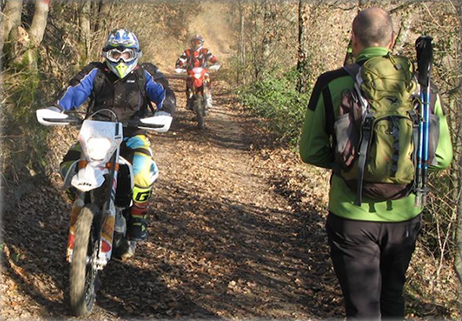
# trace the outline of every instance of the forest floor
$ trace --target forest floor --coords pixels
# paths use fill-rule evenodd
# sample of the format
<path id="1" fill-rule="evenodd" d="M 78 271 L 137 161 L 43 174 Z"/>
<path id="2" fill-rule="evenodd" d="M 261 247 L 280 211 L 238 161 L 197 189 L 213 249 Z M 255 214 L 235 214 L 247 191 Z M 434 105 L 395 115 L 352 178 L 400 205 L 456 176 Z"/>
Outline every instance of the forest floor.
<path id="1" fill-rule="evenodd" d="M 112 260 L 102 272 L 95 309 L 89 320 L 141 319 L 256 319 L 341 319 L 343 315 L 343 301 L 329 257 L 326 235 L 324 231 L 329 173 L 302 164 L 295 153 L 278 144 L 258 125 L 263 121 L 248 115 L 237 103 L 231 92 L 231 87 L 224 81 L 214 82 L 214 108 L 206 118 L 207 128 L 201 131 L 196 128 L 192 112 L 185 109 L 184 79 L 170 79 L 177 96 L 178 108 L 171 130 L 167 133 L 151 135 L 151 144 L 160 173 L 151 202 L 148 240 L 139 244 L 136 256 L 128 261 Z M 68 303 L 68 264 L 65 259 L 70 202 L 59 187 L 61 183 L 57 174 L 53 174 L 43 183 L 19 198 L 16 204 L 4 213 L 2 256 L 3 268 L 0 289 L 2 300 L 0 319 L 12 320 L 72 319 Z M 439 317 L 450 317 L 450 312 L 438 304 L 425 307 Z M 71 143 L 70 137 L 57 132 L 53 144 L 67 146 Z"/>

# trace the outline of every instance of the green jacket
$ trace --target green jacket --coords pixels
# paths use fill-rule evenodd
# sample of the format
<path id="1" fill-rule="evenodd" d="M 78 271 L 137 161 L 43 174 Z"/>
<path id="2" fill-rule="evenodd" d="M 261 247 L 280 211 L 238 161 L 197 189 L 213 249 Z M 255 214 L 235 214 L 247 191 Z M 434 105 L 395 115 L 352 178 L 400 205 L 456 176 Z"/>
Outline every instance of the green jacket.
<path id="1" fill-rule="evenodd" d="M 340 68 L 323 74 L 318 78 L 312 93 L 306 114 L 300 141 L 300 151 L 301 159 L 306 163 L 325 168 L 332 169 L 334 158 L 334 150 L 332 144 L 334 140 L 334 123 L 338 116 L 341 95 L 344 90 L 353 88 L 354 82 L 352 78 L 344 69 Z M 356 197 L 355 192 L 351 191 L 342 178 L 337 175 L 332 175 L 328 207 L 331 212 L 342 217 L 355 220 L 390 222 L 396 222 L 408 220 L 420 214 L 423 208 L 414 206 L 415 194 L 398 200 L 379 202 L 375 202 L 367 198 L 363 198 L 363 202 L 360 207 L 353 204 Z M 438 164 L 429 168 L 433 170 L 441 170 L 446 168 L 450 165 L 453 156 L 449 130 L 445 114 L 438 96 L 435 105 L 435 113 L 440 119 L 440 136 L 436 153 Z M 388 50 L 381 47 L 372 47 L 364 49 L 357 57 L 357 61 L 363 61 L 375 56 L 384 56 Z"/>

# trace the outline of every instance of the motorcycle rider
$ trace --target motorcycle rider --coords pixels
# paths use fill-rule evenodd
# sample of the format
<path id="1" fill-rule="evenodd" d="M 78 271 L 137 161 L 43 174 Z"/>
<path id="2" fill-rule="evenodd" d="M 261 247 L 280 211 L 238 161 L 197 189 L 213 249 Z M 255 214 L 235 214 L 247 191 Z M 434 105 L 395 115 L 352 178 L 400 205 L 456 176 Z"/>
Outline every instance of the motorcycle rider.
<path id="1" fill-rule="evenodd" d="M 196 67 L 201 67 L 205 68 L 210 67 L 210 64 L 214 65 L 219 64 L 218 59 L 213 55 L 209 49 L 203 47 L 205 40 L 201 35 L 195 35 L 190 41 L 191 47 L 190 49 L 186 49 L 178 59 L 177 59 L 175 67 L 177 69 L 183 69 L 190 70 Z M 207 72 L 206 76 L 207 82 L 207 92 L 204 93 L 206 100 L 206 108 L 212 108 L 211 84 L 211 80 L 209 75 Z M 187 81 L 186 86 L 186 97 L 188 101 L 190 95 L 190 87 Z M 188 103 L 188 108 L 191 109 L 193 108 Z"/>
<path id="2" fill-rule="evenodd" d="M 91 98 L 86 115 L 92 112 L 104 108 L 110 109 L 116 113 L 120 122 L 145 117 L 149 108 L 157 114 L 173 115 L 176 105 L 174 93 L 168 86 L 168 81 L 157 69 L 154 65 L 149 63 L 138 65 L 138 61 L 142 54 L 138 40 L 134 33 L 126 29 L 117 29 L 110 32 L 102 51 L 105 62 L 92 62 L 86 66 L 70 80 L 69 86 L 58 95 L 56 106 L 65 112 L 80 107 L 87 99 Z M 134 186 L 132 193 L 132 200 L 127 227 L 127 238 L 132 241 L 141 241 L 147 238 L 147 224 L 146 219 L 148 212 L 149 199 L 152 193 L 152 186 L 158 174 L 157 164 L 153 160 L 149 140 L 144 131 L 137 128 L 126 127 L 123 134 L 124 138 L 121 147 L 121 155 L 133 164 Z M 69 151 L 61 164 L 61 173 L 64 177 L 72 163 L 80 158 L 80 146 L 78 142 Z M 130 253 L 126 256 L 131 256 L 135 253 Z"/>

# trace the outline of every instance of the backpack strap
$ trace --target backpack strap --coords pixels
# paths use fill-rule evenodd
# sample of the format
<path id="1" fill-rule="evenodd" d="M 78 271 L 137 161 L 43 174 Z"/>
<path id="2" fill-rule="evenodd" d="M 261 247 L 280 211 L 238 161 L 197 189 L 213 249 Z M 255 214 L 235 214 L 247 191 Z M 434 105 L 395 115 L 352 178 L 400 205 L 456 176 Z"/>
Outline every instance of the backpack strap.
<path id="1" fill-rule="evenodd" d="M 366 116 L 362 125 L 362 134 L 360 146 L 359 150 L 358 171 L 357 193 L 355 203 L 356 206 L 361 206 L 362 200 L 362 195 L 364 175 L 364 171 L 366 160 L 367 153 L 370 143 L 372 135 L 372 127 L 374 119 L 372 113 L 368 112 Z"/>
<path id="2" fill-rule="evenodd" d="M 372 135 L 373 116 L 371 112 L 367 112 L 364 120 L 361 127 L 361 139 L 359 151 L 358 168 L 358 172 L 357 191 L 356 196 L 355 205 L 361 206 L 362 200 L 362 195 L 364 176 L 364 172 L 366 160 L 367 153 L 370 143 Z M 342 67 L 353 79 L 356 83 L 356 78 L 360 70 L 361 66 L 356 63 L 352 64 L 348 64 Z M 361 95 L 355 85 L 354 91 L 356 91 L 358 95 Z M 360 96 L 358 98 L 363 107 L 363 102 Z"/>
<path id="3" fill-rule="evenodd" d="M 355 63 L 353 64 L 348 64 L 342 67 L 354 80 L 356 80 L 356 77 L 359 72 L 361 67 L 359 64 Z"/>

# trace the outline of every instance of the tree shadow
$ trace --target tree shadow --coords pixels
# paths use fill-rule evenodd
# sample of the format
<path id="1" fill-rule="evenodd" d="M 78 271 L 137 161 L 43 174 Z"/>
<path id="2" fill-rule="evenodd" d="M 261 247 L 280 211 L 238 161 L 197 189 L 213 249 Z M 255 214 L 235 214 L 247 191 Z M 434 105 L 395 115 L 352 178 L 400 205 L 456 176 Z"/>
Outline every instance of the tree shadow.
<path id="1" fill-rule="evenodd" d="M 70 202 L 66 200 L 63 192 L 50 186 L 41 186 L 18 201 L 16 210 L 6 209 L 3 214 L 3 231 L 2 274 L 13 281 L 18 292 L 29 300 L 28 305 L 40 311 L 40 317 L 50 317 L 62 319 L 72 318 L 68 299 L 69 265 L 65 260 L 70 212 Z M 179 291 L 173 291 L 167 287 L 159 276 L 164 268 L 141 268 L 143 257 L 132 262 L 110 261 L 101 274 L 95 308 L 91 318 L 101 319 L 101 316 L 110 315 L 125 318 L 139 317 L 144 318 L 173 318 L 172 305 L 180 306 L 182 315 L 203 318 L 218 318 L 215 314 L 192 303 Z M 144 252 L 144 257 L 150 256 Z"/>
<path id="2" fill-rule="evenodd" d="M 195 298 L 195 302 L 211 311 L 221 311 L 227 317 L 274 318 L 329 318 L 341 316 L 341 307 L 338 299 L 340 294 L 336 286 L 336 280 L 329 261 L 327 242 L 316 212 L 298 214 L 234 201 L 228 198 L 212 199 L 198 191 L 191 186 L 185 187 L 170 181 L 159 182 L 159 191 L 165 183 L 169 185 L 168 194 L 176 201 L 172 204 L 160 194 L 156 202 L 155 217 L 150 227 L 154 234 L 162 235 L 162 240 L 159 244 L 166 252 L 182 257 L 186 264 L 182 265 L 183 272 L 179 274 L 183 291 L 188 292 Z M 195 289 L 208 289 L 196 292 Z M 292 309 L 293 315 L 288 313 Z"/>

